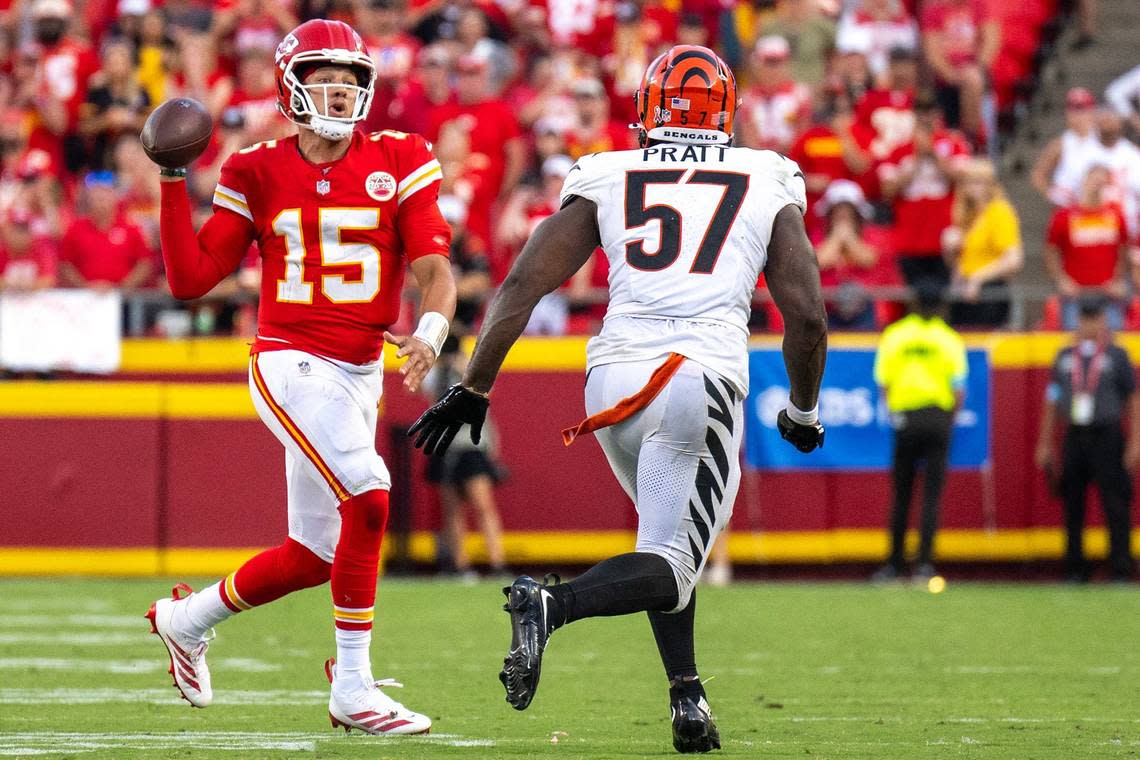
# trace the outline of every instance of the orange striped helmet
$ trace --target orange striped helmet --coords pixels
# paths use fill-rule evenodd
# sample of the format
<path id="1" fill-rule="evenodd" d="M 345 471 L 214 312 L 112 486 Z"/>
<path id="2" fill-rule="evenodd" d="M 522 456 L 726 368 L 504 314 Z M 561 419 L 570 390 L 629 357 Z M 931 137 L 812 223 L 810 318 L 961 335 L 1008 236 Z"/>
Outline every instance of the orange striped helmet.
<path id="1" fill-rule="evenodd" d="M 678 45 L 662 54 L 649 65 L 635 98 L 639 119 L 640 141 L 643 146 L 650 140 L 703 144 L 722 144 L 731 141 L 735 111 L 738 103 L 735 80 L 731 69 L 709 48 L 691 45 Z"/>

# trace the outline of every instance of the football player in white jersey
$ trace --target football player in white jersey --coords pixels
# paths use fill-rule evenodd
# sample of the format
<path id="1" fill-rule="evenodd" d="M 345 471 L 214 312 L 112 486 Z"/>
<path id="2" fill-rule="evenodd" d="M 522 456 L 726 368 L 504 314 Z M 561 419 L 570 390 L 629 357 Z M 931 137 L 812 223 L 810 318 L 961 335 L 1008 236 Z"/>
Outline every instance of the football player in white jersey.
<path id="1" fill-rule="evenodd" d="M 477 441 L 495 376 L 538 300 L 570 277 L 600 244 L 610 260 L 610 301 L 603 329 L 587 346 L 586 421 L 562 433 L 567 446 L 579 435 L 593 431 L 619 481 L 640 515 L 636 551 L 606 559 L 569 583 L 540 583 L 524 575 L 504 590 L 512 622 L 512 644 L 500 677 L 513 707 L 525 710 L 536 692 L 544 647 L 553 630 L 581 618 L 648 612 L 669 681 L 674 747 L 681 753 L 719 748 L 719 735 L 697 672 L 693 645 L 694 589 L 711 546 L 729 520 L 739 483 L 744 399 L 747 393 L 747 325 L 753 291 L 761 271 L 786 322 L 783 350 L 791 387 L 789 403 L 776 420 L 782 436 L 806 454 L 824 443 L 817 413 L 817 398 L 826 355 L 826 321 L 815 255 L 804 230 L 805 184 L 797 164 L 774 152 L 730 147 L 737 91 L 731 70 L 708 48 L 678 45 L 650 64 L 637 95 L 642 149 L 590 155 L 580 159 L 565 180 L 561 209 L 536 229 L 492 303 L 464 378 L 420 418 L 410 432 L 428 454 L 443 452 L 464 423 Z"/>

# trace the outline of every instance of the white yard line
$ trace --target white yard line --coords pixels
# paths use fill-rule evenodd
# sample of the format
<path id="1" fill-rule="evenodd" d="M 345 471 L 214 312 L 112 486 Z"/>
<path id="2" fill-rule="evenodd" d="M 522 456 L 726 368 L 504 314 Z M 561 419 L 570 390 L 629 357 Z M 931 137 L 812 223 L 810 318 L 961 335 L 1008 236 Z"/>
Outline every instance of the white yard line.
<path id="1" fill-rule="evenodd" d="M 115 607 L 110 601 L 99 599 L 82 599 L 45 597 L 41 596 L 33 599 L 24 598 L 20 599 L 0 599 L 0 613 L 27 612 L 41 612 L 45 610 L 60 610 L 68 613 L 83 612 L 106 612 L 111 610 Z"/>
<path id="2" fill-rule="evenodd" d="M 183 705 L 181 698 L 170 688 L 159 689 L 75 688 L 0 688 L 0 704 L 32 705 L 37 704 L 83 704 L 138 703 Z M 293 706 L 318 705 L 328 701 L 328 691 L 254 690 L 224 690 L 214 695 L 214 704 L 226 705 L 259 706 Z"/>
<path id="3" fill-rule="evenodd" d="M 146 630 L 150 627 L 141 611 L 138 615 L 110 614 L 67 614 L 63 615 L 29 614 L 0 615 L 0 630 L 33 627 L 48 629 L 64 627 L 105 628 L 132 628 Z"/>
<path id="4" fill-rule="evenodd" d="M 0 657 L 0 669 L 20 669 L 63 670 L 90 672 L 123 673 L 145 673 L 165 671 L 168 665 L 167 660 L 159 657 L 144 659 L 122 660 L 95 660 L 68 658 L 30 657 Z M 215 666 L 222 670 L 227 669 L 243 672 L 269 672 L 281 670 L 283 666 L 249 658 L 221 658 L 215 662 Z"/>
<path id="5" fill-rule="evenodd" d="M 224 751 L 270 750 L 314 753 L 320 744 L 352 742 L 362 747 L 369 743 L 393 744 L 407 742 L 423 742 L 458 747 L 491 747 L 498 742 L 487 739 L 470 738 L 455 734 L 431 734 L 413 737 L 346 737 L 337 733 L 281 732 L 198 732 L 121 734 L 93 733 L 36 732 L 0 735 L 0 755 L 16 756 L 41 755 L 64 752 L 68 754 L 100 751 L 133 749 L 150 751 L 194 749 Z"/>
<path id="6" fill-rule="evenodd" d="M 39 633 L 12 633 L 0 632 L 0 645 L 17 644 L 51 645 L 55 644 L 79 646 L 117 646 L 137 644 L 144 644 L 155 641 L 152 634 L 144 633 L 113 632 Z"/>

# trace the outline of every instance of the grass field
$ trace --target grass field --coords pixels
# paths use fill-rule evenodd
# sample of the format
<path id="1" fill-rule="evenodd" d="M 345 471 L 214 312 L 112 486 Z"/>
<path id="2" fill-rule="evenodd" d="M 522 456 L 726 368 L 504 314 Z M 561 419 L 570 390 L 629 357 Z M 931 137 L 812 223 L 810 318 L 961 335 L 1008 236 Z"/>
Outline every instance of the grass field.
<path id="1" fill-rule="evenodd" d="M 407 686 L 395 696 L 436 721 L 430 737 L 399 740 L 333 732 L 327 721 L 323 659 L 333 651 L 327 591 L 310 590 L 226 622 L 210 652 L 216 703 L 206 711 L 189 709 L 169 684 L 164 652 L 141 616 L 153 598 L 169 592 L 170 582 L 79 580 L 0 581 L 0 755 L 96 758 L 276 758 L 292 756 L 372 758 L 620 758 L 672 756 L 664 679 L 644 616 L 584 621 L 557 632 L 547 653 L 539 695 L 530 710 L 518 714 L 506 704 L 496 677 L 509 637 L 497 586 L 389 580 L 381 584 L 374 675 L 395 677 Z M 1084 588 L 953 584 L 938 597 L 912 588 L 875 588 L 859 585 L 748 584 L 700 591 L 698 657 L 728 756 L 767 758 L 1010 758 L 1015 760 L 1140 757 L 1140 595 L 1135 587 Z"/>

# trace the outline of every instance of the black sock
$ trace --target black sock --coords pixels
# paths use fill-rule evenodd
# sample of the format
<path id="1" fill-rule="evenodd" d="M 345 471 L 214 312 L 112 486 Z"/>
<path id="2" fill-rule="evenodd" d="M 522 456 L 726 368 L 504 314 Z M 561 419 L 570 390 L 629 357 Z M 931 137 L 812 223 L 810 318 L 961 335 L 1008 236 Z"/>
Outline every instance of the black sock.
<path id="1" fill-rule="evenodd" d="M 699 679 L 695 661 L 694 628 L 696 601 L 695 589 L 687 607 L 678 613 L 667 613 L 659 611 L 652 611 L 648 614 L 663 665 L 670 684 L 670 693 L 672 699 L 679 695 L 701 696 L 704 692 Z"/>
<path id="2" fill-rule="evenodd" d="M 595 565 L 582 575 L 566 583 L 552 586 L 548 588 L 556 604 L 551 614 L 553 629 L 570 622 L 589 617 L 622 615 L 638 612 L 672 609 L 677 603 L 678 593 L 674 574 L 667 561 L 658 555 L 644 552 L 632 552 L 609 558 Z"/>

